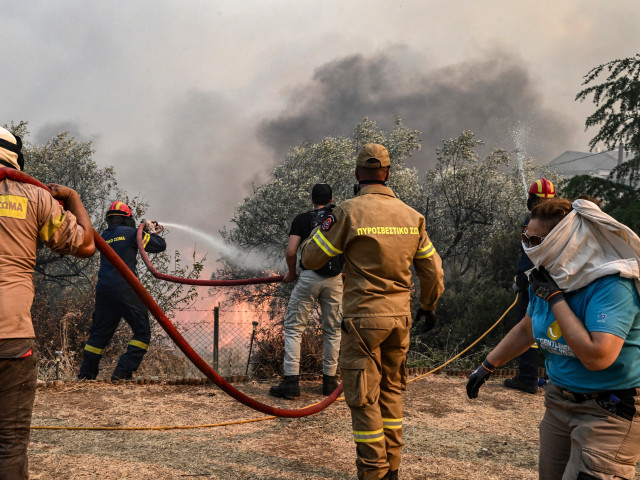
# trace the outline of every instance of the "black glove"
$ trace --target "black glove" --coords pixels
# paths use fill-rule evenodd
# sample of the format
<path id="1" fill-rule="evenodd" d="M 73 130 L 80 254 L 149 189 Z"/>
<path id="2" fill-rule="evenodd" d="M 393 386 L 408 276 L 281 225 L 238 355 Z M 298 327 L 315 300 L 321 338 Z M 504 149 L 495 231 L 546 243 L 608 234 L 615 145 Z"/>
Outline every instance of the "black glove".
<path id="1" fill-rule="evenodd" d="M 534 294 L 548 302 L 550 306 L 551 306 L 565 299 L 562 291 L 557 285 L 547 270 L 542 266 L 537 269 L 532 270 L 529 277 L 529 281 Z"/>
<path id="2" fill-rule="evenodd" d="M 419 307 L 415 314 L 414 319 L 414 325 L 416 325 L 416 329 L 421 333 L 425 333 L 431 330 L 435 327 L 436 321 L 436 316 L 434 311 L 430 310 L 425 310 Z"/>
<path id="3" fill-rule="evenodd" d="M 471 399 L 477 398 L 479 389 L 485 382 L 489 378 L 496 367 L 495 367 L 485 359 L 477 369 L 469 375 L 468 380 L 466 387 L 468 397 Z"/>

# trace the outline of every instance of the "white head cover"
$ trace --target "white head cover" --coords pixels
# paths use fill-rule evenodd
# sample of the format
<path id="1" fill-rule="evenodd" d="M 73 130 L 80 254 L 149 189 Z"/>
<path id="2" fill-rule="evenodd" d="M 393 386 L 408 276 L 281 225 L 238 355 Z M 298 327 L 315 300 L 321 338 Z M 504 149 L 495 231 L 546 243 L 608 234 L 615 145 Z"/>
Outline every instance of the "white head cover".
<path id="1" fill-rule="evenodd" d="M 18 154 L 9 150 L 5 149 L 0 146 L 0 160 L 4 161 L 13 165 L 16 169 L 20 170 L 18 162 Z M 1 127 L 0 128 L 0 138 L 16 145 L 17 145 L 17 141 L 15 137 L 7 130 Z"/>
<path id="2" fill-rule="evenodd" d="M 546 237 L 540 245 L 528 248 L 523 245 L 524 251 L 537 268 L 544 265 L 560 288 L 566 291 L 574 291 L 587 285 L 600 277 L 615 274 L 635 280 L 636 288 L 640 294 L 640 239 L 637 234 L 605 213 L 594 203 L 587 200 L 580 199 L 573 202 L 573 209 Z"/>

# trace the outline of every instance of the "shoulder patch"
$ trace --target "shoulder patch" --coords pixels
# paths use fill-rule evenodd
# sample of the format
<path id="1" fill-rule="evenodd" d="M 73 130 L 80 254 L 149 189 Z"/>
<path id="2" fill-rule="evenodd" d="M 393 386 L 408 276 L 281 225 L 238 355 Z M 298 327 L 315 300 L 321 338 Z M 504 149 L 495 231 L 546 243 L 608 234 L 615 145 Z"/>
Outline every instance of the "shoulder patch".
<path id="1" fill-rule="evenodd" d="M 336 220 L 334 215 L 330 213 L 325 218 L 322 222 L 321 225 L 321 230 L 324 231 L 329 231 L 332 227 Z"/>
<path id="2" fill-rule="evenodd" d="M 7 217 L 19 219 L 26 219 L 28 206 L 28 198 L 26 197 L 14 195 L 0 195 L 0 217 Z"/>

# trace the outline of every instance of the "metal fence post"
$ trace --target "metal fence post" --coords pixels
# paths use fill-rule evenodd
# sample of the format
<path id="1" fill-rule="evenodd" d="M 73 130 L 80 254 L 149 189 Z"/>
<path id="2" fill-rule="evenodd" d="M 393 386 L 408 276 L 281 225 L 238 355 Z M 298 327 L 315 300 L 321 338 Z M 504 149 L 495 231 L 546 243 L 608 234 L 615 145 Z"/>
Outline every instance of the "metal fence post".
<path id="1" fill-rule="evenodd" d="M 252 324 L 253 325 L 252 334 L 250 340 L 249 352 L 248 356 L 246 369 L 245 376 L 248 376 L 248 372 L 249 368 L 253 344 L 256 332 L 257 327 L 259 323 L 258 321 L 253 321 Z"/>
<path id="2" fill-rule="evenodd" d="M 213 340 L 213 369 L 218 371 L 218 357 L 219 349 L 218 351 L 219 343 L 219 305 L 214 308 L 214 317 Z"/>

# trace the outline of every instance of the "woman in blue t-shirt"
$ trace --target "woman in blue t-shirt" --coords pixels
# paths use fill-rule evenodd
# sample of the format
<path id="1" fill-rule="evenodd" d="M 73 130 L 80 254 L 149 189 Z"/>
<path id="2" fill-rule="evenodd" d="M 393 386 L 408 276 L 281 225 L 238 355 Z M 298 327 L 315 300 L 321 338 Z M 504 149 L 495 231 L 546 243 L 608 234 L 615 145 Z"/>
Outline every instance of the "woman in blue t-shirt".
<path id="1" fill-rule="evenodd" d="M 587 200 L 578 200 L 572 203 L 556 197 L 533 208 L 529 225 L 522 235 L 523 248 L 536 267 L 530 272 L 530 300 L 524 320 L 514 327 L 469 377 L 467 392 L 469 398 L 476 398 L 480 387 L 495 369 L 528 349 L 533 338 L 545 356 L 546 370 L 550 380 L 545 391 L 545 414 L 540 426 L 539 478 L 544 479 L 633 479 L 640 456 L 640 298 L 638 292 L 640 284 L 640 238 L 628 228 L 602 212 L 595 204 Z"/>

